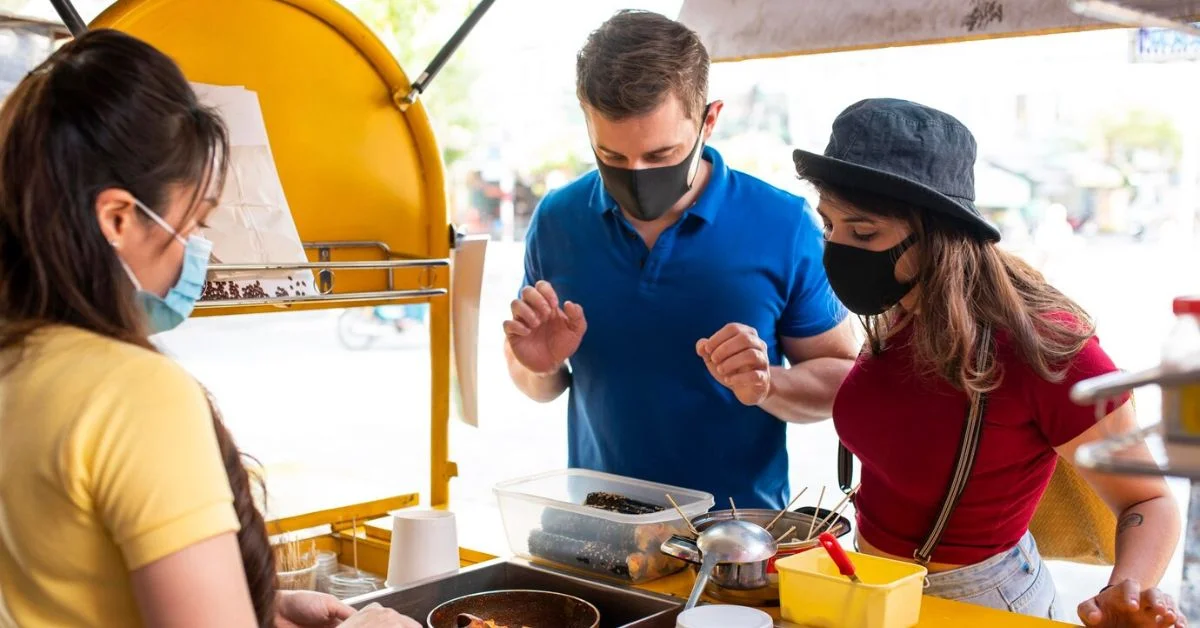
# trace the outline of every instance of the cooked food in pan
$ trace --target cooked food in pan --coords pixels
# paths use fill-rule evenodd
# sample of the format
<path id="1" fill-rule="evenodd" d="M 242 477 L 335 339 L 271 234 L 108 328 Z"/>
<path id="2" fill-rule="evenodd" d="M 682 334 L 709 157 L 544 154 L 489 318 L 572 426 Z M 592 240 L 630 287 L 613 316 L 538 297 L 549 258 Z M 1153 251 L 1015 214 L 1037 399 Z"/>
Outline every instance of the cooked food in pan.
<path id="1" fill-rule="evenodd" d="M 460 614 L 457 622 L 458 628 L 534 628 L 529 626 L 522 626 L 503 624 L 498 624 L 495 620 L 491 619 L 485 620 L 475 616 L 467 614 Z"/>

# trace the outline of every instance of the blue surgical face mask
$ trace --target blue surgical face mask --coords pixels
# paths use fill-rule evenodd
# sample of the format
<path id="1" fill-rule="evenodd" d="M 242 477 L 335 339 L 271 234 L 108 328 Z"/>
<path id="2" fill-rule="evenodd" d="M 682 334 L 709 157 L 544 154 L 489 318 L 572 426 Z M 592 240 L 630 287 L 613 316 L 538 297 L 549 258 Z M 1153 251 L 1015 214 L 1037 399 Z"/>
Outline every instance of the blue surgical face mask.
<path id="1" fill-rule="evenodd" d="M 174 329 L 190 316 L 196 303 L 201 297 L 206 278 L 213 243 L 199 235 L 191 235 L 186 240 L 167 222 L 140 202 L 135 201 L 137 207 L 168 233 L 186 249 L 179 278 L 164 298 L 145 290 L 128 265 L 118 255 L 118 259 L 137 291 L 137 299 L 146 314 L 152 335 Z"/>

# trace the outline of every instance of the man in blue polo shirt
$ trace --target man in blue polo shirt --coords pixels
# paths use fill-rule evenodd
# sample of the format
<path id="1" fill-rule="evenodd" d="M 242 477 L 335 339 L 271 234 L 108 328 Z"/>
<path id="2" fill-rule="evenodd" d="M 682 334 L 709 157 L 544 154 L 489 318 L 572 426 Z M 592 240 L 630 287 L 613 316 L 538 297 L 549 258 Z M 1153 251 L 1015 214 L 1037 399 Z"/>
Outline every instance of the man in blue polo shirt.
<path id="1" fill-rule="evenodd" d="M 516 385 L 533 400 L 547 402 L 569 390 L 569 465 L 708 491 L 724 506 L 732 496 L 741 508 L 783 508 L 788 497 L 786 423 L 827 419 L 835 394 L 858 352 L 848 318 L 829 287 L 822 266 L 822 235 L 803 200 L 726 166 L 718 152 L 706 145 L 723 105 L 707 101 L 709 56 L 696 34 L 677 22 L 654 13 L 623 10 L 591 34 L 577 58 L 577 88 L 599 169 L 544 197 L 528 229 L 524 286 L 504 326 L 509 370 Z"/>

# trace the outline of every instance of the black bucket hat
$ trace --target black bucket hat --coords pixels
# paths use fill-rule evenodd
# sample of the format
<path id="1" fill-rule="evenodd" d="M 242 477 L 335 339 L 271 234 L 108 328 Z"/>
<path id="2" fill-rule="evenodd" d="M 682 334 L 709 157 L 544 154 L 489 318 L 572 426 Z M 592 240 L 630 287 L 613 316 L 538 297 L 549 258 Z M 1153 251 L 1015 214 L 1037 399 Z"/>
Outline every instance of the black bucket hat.
<path id="1" fill-rule="evenodd" d="M 867 99 L 850 106 L 834 120 L 830 140 L 823 155 L 795 149 L 793 157 L 799 176 L 814 178 L 833 186 L 871 192 L 935 212 L 958 223 L 978 240 L 995 242 L 1000 240 L 1000 231 L 985 219 L 975 206 L 974 173 L 976 142 L 970 131 L 956 118 L 930 107 L 899 99 Z"/>

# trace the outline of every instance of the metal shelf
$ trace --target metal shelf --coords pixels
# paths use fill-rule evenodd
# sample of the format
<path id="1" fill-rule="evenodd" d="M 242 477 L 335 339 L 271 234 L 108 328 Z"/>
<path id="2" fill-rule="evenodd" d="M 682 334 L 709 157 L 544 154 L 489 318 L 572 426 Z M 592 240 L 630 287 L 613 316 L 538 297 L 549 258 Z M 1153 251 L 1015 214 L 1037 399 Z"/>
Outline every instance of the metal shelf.
<path id="1" fill-rule="evenodd" d="M 343 270 L 389 270 L 401 268 L 426 268 L 449 267 L 449 260 L 444 259 L 422 260 L 399 259 L 401 260 L 373 261 L 318 262 L 290 263 L 236 264 L 212 264 L 209 271 L 220 272 L 264 271 L 285 270 L 314 270 L 318 269 Z"/>
<path id="2" fill-rule="evenodd" d="M 1165 476 L 1200 479 L 1200 443 L 1181 442 L 1165 439 L 1163 424 L 1157 424 L 1128 433 L 1080 446 L 1074 459 L 1081 467 L 1103 472 L 1139 475 Z M 1200 382 L 1200 364 L 1186 369 L 1171 369 L 1160 366 L 1134 373 L 1117 372 L 1079 382 L 1071 389 L 1071 399 L 1081 405 L 1100 404 L 1138 388 L 1151 385 L 1174 387 Z"/>
<path id="3" fill-rule="evenodd" d="M 196 303 L 197 309 L 209 309 L 266 306 L 285 306 L 316 303 L 362 303 L 419 300 L 448 295 L 447 289 L 434 287 L 434 271 L 439 268 L 449 269 L 451 260 L 411 258 L 394 254 L 385 243 L 377 241 L 305 242 L 304 249 L 316 250 L 319 261 L 287 263 L 217 263 L 210 266 L 209 273 L 249 273 L 273 271 L 317 271 L 316 278 L 318 294 L 298 296 L 269 296 L 242 298 L 201 300 Z M 336 271 L 354 272 L 371 271 L 386 271 L 386 290 L 333 292 Z M 388 259 L 373 261 L 332 261 L 332 251 L 338 249 L 375 249 Z M 395 269 L 424 269 L 429 272 L 422 277 L 422 284 L 418 289 L 395 290 Z M 239 278 L 228 278 L 221 281 L 237 281 Z"/>
<path id="4" fill-rule="evenodd" d="M 271 297 L 200 301 L 196 303 L 196 308 L 204 309 L 261 306 L 282 306 L 311 303 L 368 302 L 386 302 L 402 300 L 418 300 L 447 294 L 446 289 L 430 289 L 426 290 L 410 290 L 336 293 L 324 295 L 315 295 L 292 297 Z"/>
<path id="5" fill-rule="evenodd" d="M 1080 405 L 1095 404 L 1111 399 L 1138 388 L 1151 385 L 1174 386 L 1200 382 L 1200 364 L 1192 368 L 1180 370 L 1167 369 L 1160 366 L 1134 373 L 1116 372 L 1082 381 L 1072 388 L 1070 395 L 1071 400 Z"/>
<path id="6" fill-rule="evenodd" d="M 1163 437 L 1161 423 L 1122 435 L 1079 446 L 1075 457 L 1076 463 L 1082 468 L 1108 473 L 1200 479 L 1200 443 L 1194 445 L 1168 441 Z"/>

